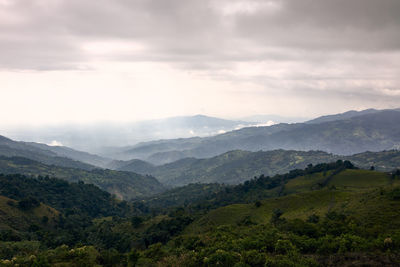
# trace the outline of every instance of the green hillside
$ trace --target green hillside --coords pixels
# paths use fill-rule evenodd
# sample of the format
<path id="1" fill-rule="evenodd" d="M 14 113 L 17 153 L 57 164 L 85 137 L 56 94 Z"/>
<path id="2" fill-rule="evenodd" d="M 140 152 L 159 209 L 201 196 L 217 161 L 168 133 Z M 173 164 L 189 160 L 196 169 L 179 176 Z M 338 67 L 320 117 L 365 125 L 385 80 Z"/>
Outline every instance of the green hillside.
<path id="1" fill-rule="evenodd" d="M 72 208 L 74 209 L 74 213 L 92 217 L 120 215 L 126 212 L 123 208 L 118 206 L 118 202 L 110 193 L 106 192 L 91 184 L 85 184 L 81 182 L 77 183 L 70 183 L 61 179 L 45 177 L 33 178 L 18 174 L 12 175 L 0 175 L 0 195 L 20 201 L 32 198 L 40 202 L 50 206 L 60 211 L 65 212 Z"/>
<path id="2" fill-rule="evenodd" d="M 159 249 L 170 255 L 174 253 L 175 257 L 163 257 L 160 262 L 175 262 L 184 261 L 181 266 L 195 262 L 201 266 L 210 266 L 203 261 L 218 263 L 222 266 L 229 266 L 240 263 L 244 266 L 296 266 L 351 266 L 355 263 L 364 266 L 379 266 L 384 265 L 395 266 L 400 263 L 400 258 L 396 255 L 400 248 L 400 208 L 400 188 L 392 185 L 391 181 L 397 183 L 400 177 L 372 171 L 346 169 L 332 175 L 335 171 L 322 172 L 299 176 L 285 183 L 285 196 L 269 198 L 248 204 L 235 204 L 217 208 L 200 217 L 190 224 L 179 237 Z M 329 183 L 323 188 L 320 184 L 329 176 Z M 141 256 L 146 258 L 146 250 Z M 391 257 L 383 256 L 384 252 Z"/>
<path id="3" fill-rule="evenodd" d="M 45 233 L 52 238 L 40 239 L 40 232 L 24 233 L 32 235 L 27 251 L 19 249 L 27 236 L 18 241 L 7 241 L 7 247 L 15 246 L 6 251 L 0 250 L 0 258 L 28 265 L 40 260 L 52 265 L 93 266 L 314 266 L 398 266 L 400 262 L 400 171 L 389 173 L 356 169 L 349 161 L 340 161 L 310 165 L 303 169 L 297 169 L 281 175 L 267 176 L 263 175 L 235 186 L 227 186 L 212 184 L 193 184 L 173 189 L 155 196 L 136 201 L 132 204 L 110 200 L 111 206 L 99 203 L 107 212 L 98 212 L 97 218 L 87 212 L 89 220 L 82 216 L 93 204 L 85 204 L 105 194 L 94 191 L 82 183 L 69 185 L 79 191 L 79 200 L 65 203 L 69 208 L 62 208 L 62 198 L 67 195 L 76 200 L 72 194 L 57 192 L 59 180 L 48 184 L 47 178 L 34 179 L 8 176 L 3 182 L 3 194 L 17 198 L 18 193 L 29 195 L 29 184 L 33 182 L 33 194 L 38 195 L 59 196 L 59 202 L 53 202 L 66 221 L 60 225 L 60 220 L 55 221 L 60 233 L 56 234 L 50 230 Z M 42 199 L 43 203 L 50 203 L 48 199 Z M 28 255 L 36 255 L 33 260 Z M 37 246 L 38 239 L 42 247 Z M 12 185 L 5 185 L 9 180 Z"/>
<path id="4" fill-rule="evenodd" d="M 212 211 L 202 219 L 198 221 L 198 225 L 203 225 L 209 227 L 213 225 L 234 224 L 248 218 L 257 223 L 266 223 L 274 210 L 279 208 L 284 211 L 285 217 L 290 218 L 300 218 L 305 219 L 312 214 L 323 214 L 332 209 L 341 209 L 344 202 L 346 206 L 354 208 L 354 205 L 367 196 L 371 195 L 371 189 L 376 195 L 379 188 L 391 188 L 390 180 L 392 180 L 388 174 L 380 172 L 352 169 L 346 169 L 339 172 L 333 170 L 325 172 L 318 172 L 310 174 L 298 176 L 285 182 L 281 193 L 282 197 L 277 196 L 276 191 L 272 189 L 258 189 L 266 192 L 271 191 L 271 198 L 268 198 L 263 201 L 261 207 L 255 207 L 254 203 L 246 204 L 236 204 L 216 209 Z M 245 195 L 255 195 L 254 189 L 245 190 Z M 243 203 L 247 202 L 246 197 L 242 195 Z M 326 186 L 322 184 L 328 179 Z M 191 226 L 196 228 L 196 224 Z M 204 230 L 200 227 L 200 232 Z M 340 210 L 342 213 L 346 210 Z"/>
<path id="5" fill-rule="evenodd" d="M 48 205 L 40 204 L 36 206 L 31 209 L 21 209 L 18 204 L 19 202 L 13 199 L 8 198 L 4 196 L 0 195 L 0 232 L 6 233 L 8 231 L 28 231 L 32 225 L 39 225 L 43 227 L 55 227 L 55 221 L 57 220 L 60 213 L 56 210 Z M 47 217 L 47 220 L 43 220 L 44 217 Z"/>
<path id="6" fill-rule="evenodd" d="M 329 181 L 328 186 L 333 186 L 337 188 L 350 189 L 356 189 L 358 190 L 363 189 L 369 189 L 379 187 L 384 187 L 390 185 L 391 178 L 387 174 L 379 172 L 364 170 L 346 170 L 336 175 Z"/>
<path id="7" fill-rule="evenodd" d="M 82 181 L 89 184 L 93 184 L 113 194 L 122 199 L 129 199 L 146 196 L 161 192 L 165 189 L 153 176 L 141 175 L 135 173 L 100 169 L 87 170 L 61 167 L 53 165 L 48 165 L 25 158 L 15 157 L 0 157 L 0 173 L 7 174 L 13 174 L 17 173 L 21 174 L 38 176 L 36 175 L 55 177 L 71 182 L 75 182 Z"/>
<path id="8" fill-rule="evenodd" d="M 274 175 L 280 173 L 285 173 L 293 169 L 300 168 L 304 168 L 310 163 L 314 164 L 336 160 L 339 157 L 320 151 L 311 151 L 307 152 L 299 151 L 290 151 L 280 150 L 252 152 L 236 150 L 237 151 L 231 151 L 215 157 L 206 159 L 200 159 L 188 158 L 160 166 L 156 166 L 144 171 L 132 164 L 119 168 L 121 169 L 151 174 L 158 178 L 163 183 L 174 186 L 180 186 L 191 183 L 213 183 L 238 184 L 261 174 L 268 175 Z"/>
<path id="9" fill-rule="evenodd" d="M 187 158 L 163 165 L 159 166 L 154 166 L 139 160 L 134 160 L 127 162 L 119 161 L 117 169 L 127 171 L 131 171 L 143 174 L 151 174 L 158 178 L 162 183 L 173 186 L 180 186 L 191 183 L 213 183 L 238 184 L 254 177 L 262 174 L 270 176 L 281 173 L 285 173 L 293 169 L 304 168 L 309 164 L 317 164 L 323 162 L 335 161 L 339 159 L 348 160 L 352 162 L 358 167 L 368 169 L 373 165 L 376 170 L 385 171 L 390 171 L 400 167 L 400 151 L 394 150 L 378 152 L 366 152 L 349 156 L 339 156 L 320 151 L 307 151 L 279 150 L 251 152 L 247 151 L 235 150 L 220 155 L 212 158 L 202 159 Z"/>
<path id="10" fill-rule="evenodd" d="M 63 167 L 76 168 L 87 170 L 90 170 L 95 168 L 94 166 L 89 164 L 78 161 L 56 153 L 45 148 L 49 146 L 43 145 L 35 146 L 34 143 L 17 142 L 5 137 L 0 135 L 0 156 L 13 157 L 22 157 L 37 161 L 46 164 L 51 165 L 55 165 Z"/>
<path id="11" fill-rule="evenodd" d="M 0 135 L 0 155 L 9 157 L 14 156 L 27 158 L 47 164 L 60 166 L 63 167 L 68 167 L 79 168 L 87 170 L 94 169 L 95 167 L 103 167 L 113 160 L 85 152 L 79 151 L 68 147 L 60 146 L 51 146 L 41 143 L 29 142 L 15 141 Z"/>

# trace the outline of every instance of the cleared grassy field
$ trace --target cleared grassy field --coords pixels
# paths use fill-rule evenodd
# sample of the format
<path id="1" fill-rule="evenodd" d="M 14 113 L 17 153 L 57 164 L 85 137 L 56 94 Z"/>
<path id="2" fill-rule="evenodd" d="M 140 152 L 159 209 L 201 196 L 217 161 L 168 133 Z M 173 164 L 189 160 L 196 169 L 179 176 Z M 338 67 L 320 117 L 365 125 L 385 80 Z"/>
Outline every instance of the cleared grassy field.
<path id="1" fill-rule="evenodd" d="M 311 190 L 319 189 L 318 184 L 318 183 L 322 183 L 331 173 L 331 171 L 324 173 L 317 173 L 299 177 L 289 181 L 289 182 L 285 184 L 284 193 L 285 194 L 290 194 L 303 192 L 307 192 Z"/>
<path id="2" fill-rule="evenodd" d="M 13 200 L 4 196 L 0 196 L 0 230 L 20 230 L 25 231 L 32 225 L 37 225 L 41 226 L 50 227 L 54 224 L 55 219 L 58 217 L 59 213 L 58 211 L 50 207 L 43 204 L 39 206 L 27 211 L 23 211 L 18 208 L 18 201 Z M 49 219 L 45 224 L 42 220 L 45 215 Z"/>
<path id="3" fill-rule="evenodd" d="M 190 225 L 185 231 L 186 234 L 199 233 L 210 230 L 221 225 L 239 225 L 249 223 L 269 223 L 274 210 L 279 209 L 283 212 L 282 218 L 292 219 L 296 218 L 307 219 L 310 215 L 315 214 L 323 217 L 329 211 L 337 211 L 352 216 L 365 225 L 373 225 L 377 232 L 384 232 L 389 229 L 396 229 L 400 227 L 400 200 L 391 199 L 390 195 L 395 187 L 391 186 L 390 178 L 387 174 L 378 172 L 362 170 L 346 170 L 333 177 L 331 181 L 327 187 L 318 190 L 312 188 L 327 177 L 328 174 L 319 173 L 300 177 L 292 180 L 286 184 L 285 189 L 286 196 L 266 199 L 261 202 L 261 206 L 257 208 L 255 204 L 238 204 L 226 206 L 212 211 Z"/>
<path id="4" fill-rule="evenodd" d="M 390 178 L 387 174 L 380 172 L 365 170 L 352 170 L 348 169 L 334 176 L 328 185 L 329 186 L 334 186 L 338 188 L 345 188 L 350 189 L 354 188 L 359 189 L 368 189 L 387 186 L 390 184 Z"/>

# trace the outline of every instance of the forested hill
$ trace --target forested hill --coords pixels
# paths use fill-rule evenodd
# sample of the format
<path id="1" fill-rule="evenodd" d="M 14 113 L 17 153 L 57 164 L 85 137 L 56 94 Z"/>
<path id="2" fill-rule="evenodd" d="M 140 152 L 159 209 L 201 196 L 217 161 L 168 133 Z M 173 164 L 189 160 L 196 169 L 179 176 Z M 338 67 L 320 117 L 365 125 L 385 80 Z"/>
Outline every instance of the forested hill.
<path id="1" fill-rule="evenodd" d="M 75 182 L 82 181 L 89 184 L 93 184 L 110 193 L 115 194 L 118 198 L 125 199 L 129 199 L 146 196 L 158 193 L 165 190 L 164 186 L 153 177 L 146 175 L 142 175 L 131 172 L 116 171 L 104 169 L 82 170 L 83 169 L 61 167 L 53 165 L 48 165 L 28 159 L 19 157 L 8 157 L 0 156 L 0 173 L 7 174 L 21 174 L 38 176 L 36 175 L 55 177 L 71 182 Z"/>
<path id="2" fill-rule="evenodd" d="M 349 161 L 338 160 L 335 162 L 328 163 L 310 164 L 305 169 L 294 169 L 283 174 L 278 174 L 271 176 L 262 174 L 237 185 L 233 186 L 224 186 L 217 184 L 190 184 L 186 186 L 175 188 L 149 198 L 145 198 L 145 203 L 147 203 L 149 209 L 154 208 L 170 207 L 182 205 L 200 206 L 213 208 L 230 204 L 251 202 L 263 199 L 282 196 L 292 192 L 287 190 L 286 186 L 291 180 L 298 179 L 305 176 L 314 176 L 319 177 L 308 184 L 303 185 L 309 190 L 318 190 L 326 187 L 333 177 L 346 170 L 358 169 Z"/>
<path id="3" fill-rule="evenodd" d="M 127 159 L 138 158 L 157 164 L 167 163 L 178 159 L 188 157 L 203 158 L 215 156 L 231 150 L 245 150 L 252 151 L 281 149 L 292 150 L 320 150 L 339 155 L 349 155 L 369 151 L 378 151 L 396 149 L 400 148 L 400 110 L 383 110 L 352 117 L 317 123 L 280 124 L 267 127 L 250 127 L 211 137 L 167 140 L 139 144 L 135 147 L 121 152 L 120 157 Z"/>
<path id="4" fill-rule="evenodd" d="M 357 169 L 349 161 L 337 161 L 332 163 L 322 163 L 275 176 L 263 175 L 236 186 L 206 185 L 195 184 L 169 191 L 154 197 L 131 203 L 117 201 L 109 194 L 93 186 L 80 183 L 72 184 L 57 179 L 24 177 L 20 175 L 0 175 L 0 225 L 9 229 L 0 229 L 0 263 L 27 266 L 203 266 L 348 266 L 356 262 L 364 266 L 398 266 L 400 252 L 400 213 L 398 208 L 400 196 L 400 170 L 389 173 Z M 19 224 L 10 225 L 10 214 L 20 215 Z"/>
<path id="5" fill-rule="evenodd" d="M 31 142 L 20 142 L 12 140 L 3 136 L 0 136 L 0 155 L 7 156 L 15 156 L 24 157 L 47 164 L 65 167 L 79 168 L 81 169 L 88 170 L 104 166 L 112 160 L 105 158 L 99 156 L 61 146 L 49 146 L 44 144 Z"/>
<path id="6" fill-rule="evenodd" d="M 125 203 L 121 205 L 121 201 L 116 199 L 109 193 L 104 191 L 93 185 L 81 182 L 77 183 L 72 183 L 56 178 L 43 177 L 33 178 L 18 174 L 8 175 L 0 174 L 0 195 L 19 201 L 25 200 L 27 206 L 34 205 L 38 201 L 50 206 L 63 213 L 68 212 L 74 214 L 78 214 L 83 217 L 88 216 L 92 218 L 117 215 L 122 216 L 130 212 Z"/>
<path id="7" fill-rule="evenodd" d="M 180 186 L 192 183 L 214 183 L 237 184 L 262 174 L 269 175 L 282 174 L 294 169 L 300 169 L 304 168 L 309 164 L 315 164 L 326 162 L 335 161 L 339 159 L 348 160 L 352 162 L 358 167 L 368 169 L 372 166 L 377 170 L 384 171 L 390 171 L 400 167 L 400 151 L 396 150 L 377 152 L 366 152 L 349 156 L 339 156 L 320 151 L 306 151 L 280 150 L 252 152 L 236 150 L 237 151 L 231 151 L 215 157 L 204 159 L 186 158 L 167 164 L 159 166 L 155 166 L 139 160 L 134 160 L 126 162 L 119 161 L 114 164 L 119 170 L 130 171 L 146 174 L 152 174 L 163 183 L 173 186 Z"/>

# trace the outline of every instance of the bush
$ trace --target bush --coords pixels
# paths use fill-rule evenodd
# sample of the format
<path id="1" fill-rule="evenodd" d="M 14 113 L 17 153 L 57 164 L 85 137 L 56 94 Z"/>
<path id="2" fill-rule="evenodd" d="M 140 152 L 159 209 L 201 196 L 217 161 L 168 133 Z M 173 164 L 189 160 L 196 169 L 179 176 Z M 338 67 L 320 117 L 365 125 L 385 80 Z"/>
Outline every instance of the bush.
<path id="1" fill-rule="evenodd" d="M 288 240 L 284 240 L 280 239 L 276 242 L 275 247 L 275 252 L 278 254 L 287 254 L 296 250 L 296 249 L 292 243 Z"/>
<path id="2" fill-rule="evenodd" d="M 230 267 L 234 265 L 235 263 L 239 262 L 239 255 L 235 254 L 235 253 L 222 250 L 217 250 L 216 252 L 210 255 L 208 259 L 205 260 L 206 265 L 211 266 L 217 266 Z"/>
<path id="3" fill-rule="evenodd" d="M 31 197 L 28 197 L 18 202 L 18 208 L 22 210 L 30 210 L 36 207 L 40 206 L 40 202 L 35 198 Z"/>

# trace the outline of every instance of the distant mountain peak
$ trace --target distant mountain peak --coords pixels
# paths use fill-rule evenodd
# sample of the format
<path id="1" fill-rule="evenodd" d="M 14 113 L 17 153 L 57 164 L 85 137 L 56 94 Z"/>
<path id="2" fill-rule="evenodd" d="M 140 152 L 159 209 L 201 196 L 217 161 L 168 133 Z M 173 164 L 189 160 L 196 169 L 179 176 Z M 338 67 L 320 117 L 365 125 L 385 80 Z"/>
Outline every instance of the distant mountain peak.
<path id="1" fill-rule="evenodd" d="M 355 110 L 352 110 L 341 113 L 330 115 L 321 116 L 317 118 L 307 121 L 306 123 L 310 124 L 314 124 L 339 120 L 343 120 L 348 119 L 359 116 L 376 113 L 384 111 L 385 110 L 380 110 L 374 109 L 370 108 L 372 109 L 367 109 L 359 111 Z"/>

